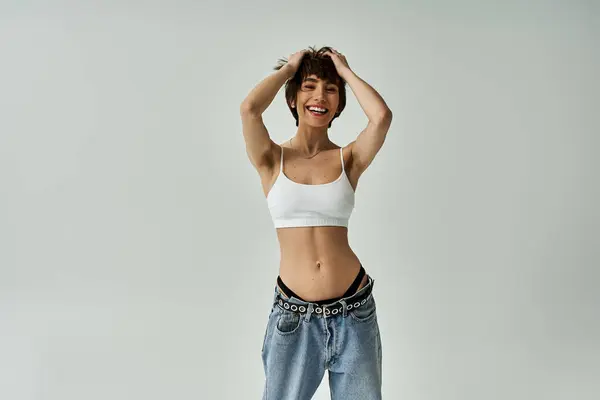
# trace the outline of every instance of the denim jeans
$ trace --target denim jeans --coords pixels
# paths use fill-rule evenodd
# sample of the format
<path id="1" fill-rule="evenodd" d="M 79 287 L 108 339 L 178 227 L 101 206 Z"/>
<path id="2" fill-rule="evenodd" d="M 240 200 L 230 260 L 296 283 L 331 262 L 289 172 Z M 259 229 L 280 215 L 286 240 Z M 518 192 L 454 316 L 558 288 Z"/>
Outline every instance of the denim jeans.
<path id="1" fill-rule="evenodd" d="M 373 292 L 369 294 L 366 303 L 355 309 L 351 306 L 347 309 L 346 304 L 352 305 L 354 299 L 375 282 L 369 275 L 368 283 L 355 294 L 339 301 L 344 305 L 344 312 L 336 315 L 315 314 L 314 309 L 318 306 L 314 303 L 304 302 L 293 297 L 287 301 L 304 306 L 309 311 L 303 314 L 281 308 L 277 303 L 281 295 L 276 285 L 273 304 L 267 325 L 262 348 L 262 357 L 265 374 L 265 381 L 263 400 L 311 400 L 321 382 L 326 370 L 328 371 L 331 400 L 381 400 L 382 368 L 382 347 Z"/>

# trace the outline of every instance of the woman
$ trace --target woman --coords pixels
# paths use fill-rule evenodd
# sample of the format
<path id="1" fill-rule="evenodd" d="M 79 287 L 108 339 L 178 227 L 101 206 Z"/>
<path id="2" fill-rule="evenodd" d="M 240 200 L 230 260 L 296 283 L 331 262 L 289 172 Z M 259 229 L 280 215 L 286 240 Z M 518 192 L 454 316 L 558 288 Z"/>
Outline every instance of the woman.
<path id="1" fill-rule="evenodd" d="M 240 108 L 247 154 L 252 164 L 258 171 L 279 242 L 281 258 L 272 306 L 263 343 L 262 356 L 266 378 L 263 399 L 311 399 L 327 369 L 332 400 L 381 399 L 381 341 L 372 289 L 374 282 L 348 244 L 348 221 L 354 207 L 354 196 L 358 180 L 381 148 L 391 123 L 392 113 L 378 93 L 352 71 L 343 55 L 327 46 L 317 50 L 311 47 L 295 53 L 275 67 L 276 71 L 259 83 L 247 96 Z M 327 132 L 334 118 L 339 117 L 345 106 L 345 84 L 350 86 L 369 121 L 366 127 L 353 142 L 342 148 L 331 141 Z M 284 84 L 288 106 L 296 121 L 297 131 L 293 137 L 280 145 L 272 141 L 261 116 Z"/>

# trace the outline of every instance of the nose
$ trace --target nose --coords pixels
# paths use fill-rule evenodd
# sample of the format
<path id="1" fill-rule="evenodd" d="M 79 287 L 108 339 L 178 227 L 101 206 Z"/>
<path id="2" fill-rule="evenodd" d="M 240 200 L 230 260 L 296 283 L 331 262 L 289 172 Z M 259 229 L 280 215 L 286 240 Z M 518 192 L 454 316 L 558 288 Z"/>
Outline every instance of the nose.
<path id="1" fill-rule="evenodd" d="M 324 98 L 324 94 L 326 89 L 322 86 L 320 86 L 316 88 L 315 93 L 315 98 L 318 99 L 322 99 Z"/>

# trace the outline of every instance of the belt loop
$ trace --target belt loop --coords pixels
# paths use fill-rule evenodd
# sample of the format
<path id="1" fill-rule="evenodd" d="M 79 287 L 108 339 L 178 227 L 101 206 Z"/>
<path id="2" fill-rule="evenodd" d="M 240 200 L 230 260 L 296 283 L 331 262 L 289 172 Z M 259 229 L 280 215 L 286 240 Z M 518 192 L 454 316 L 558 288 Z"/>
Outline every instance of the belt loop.
<path id="1" fill-rule="evenodd" d="M 343 317 L 345 318 L 347 315 L 347 307 L 346 303 L 344 299 L 340 299 L 339 302 L 342 304 L 343 308 Z"/>
<path id="2" fill-rule="evenodd" d="M 307 323 L 310 322 L 311 315 L 313 311 L 313 303 L 308 303 L 307 307 L 308 309 L 305 318 L 305 320 Z"/>

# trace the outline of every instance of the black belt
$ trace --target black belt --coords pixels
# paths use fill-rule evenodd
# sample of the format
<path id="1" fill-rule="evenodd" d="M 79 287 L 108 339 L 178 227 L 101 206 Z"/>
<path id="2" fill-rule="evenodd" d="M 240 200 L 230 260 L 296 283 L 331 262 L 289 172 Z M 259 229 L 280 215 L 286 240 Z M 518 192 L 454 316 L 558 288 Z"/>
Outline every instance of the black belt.
<path id="1" fill-rule="evenodd" d="M 325 316 L 336 315 L 343 312 L 344 305 L 339 300 L 329 305 L 320 305 L 315 303 L 307 302 L 308 304 L 304 304 L 300 305 L 290 301 L 278 295 L 277 304 L 281 309 L 301 314 L 305 314 L 309 311 L 308 303 L 313 306 L 313 312 L 319 315 L 324 314 Z M 347 312 L 357 308 L 358 308 L 366 303 L 370 294 L 371 294 L 374 282 L 372 279 L 371 284 L 358 295 L 349 297 L 341 300 L 345 300 Z"/>

